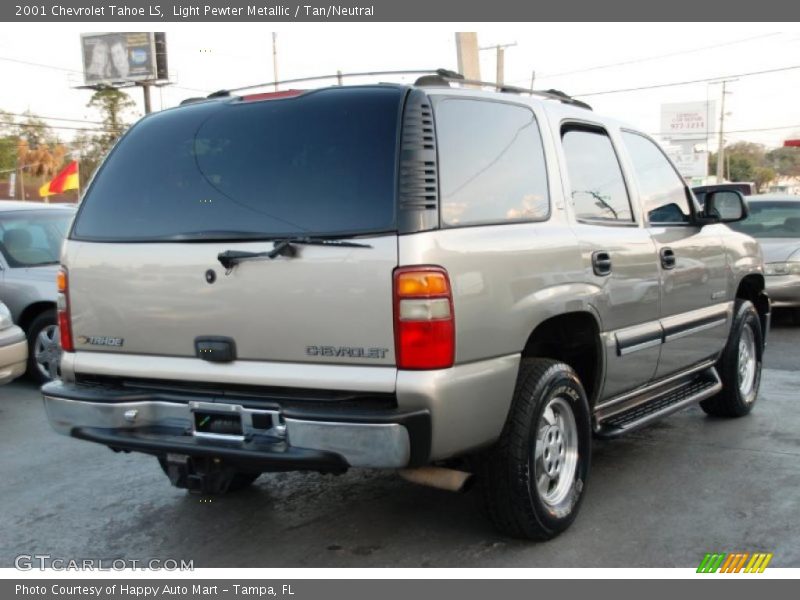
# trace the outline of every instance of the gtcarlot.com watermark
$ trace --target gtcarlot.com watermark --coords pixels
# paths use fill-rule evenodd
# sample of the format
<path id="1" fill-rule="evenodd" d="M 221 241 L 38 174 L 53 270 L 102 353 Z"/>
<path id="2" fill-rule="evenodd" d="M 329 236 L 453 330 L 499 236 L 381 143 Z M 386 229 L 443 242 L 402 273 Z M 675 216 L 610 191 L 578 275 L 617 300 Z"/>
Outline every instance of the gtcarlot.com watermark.
<path id="1" fill-rule="evenodd" d="M 16 557 L 14 563 L 15 568 L 22 571 L 40 570 L 69 571 L 123 571 L 127 570 L 180 571 L 194 571 L 193 560 L 173 559 L 149 559 L 145 560 L 116 558 L 112 559 L 106 558 L 93 558 L 67 559 L 44 554 L 23 554 Z"/>

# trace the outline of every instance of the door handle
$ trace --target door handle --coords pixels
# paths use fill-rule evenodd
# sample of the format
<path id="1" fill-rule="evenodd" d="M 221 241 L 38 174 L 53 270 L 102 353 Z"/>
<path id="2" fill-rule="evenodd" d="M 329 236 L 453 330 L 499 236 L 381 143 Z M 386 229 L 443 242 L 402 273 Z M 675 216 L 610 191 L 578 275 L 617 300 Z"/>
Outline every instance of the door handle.
<path id="1" fill-rule="evenodd" d="M 592 254 L 592 265 L 594 274 L 598 276 L 607 276 L 611 274 L 612 270 L 612 263 L 610 255 L 607 251 L 597 251 Z"/>
<path id="2" fill-rule="evenodd" d="M 676 257 L 674 252 L 671 248 L 667 247 L 663 247 L 660 251 L 660 255 L 661 263 L 662 267 L 667 270 L 673 269 L 676 265 Z"/>

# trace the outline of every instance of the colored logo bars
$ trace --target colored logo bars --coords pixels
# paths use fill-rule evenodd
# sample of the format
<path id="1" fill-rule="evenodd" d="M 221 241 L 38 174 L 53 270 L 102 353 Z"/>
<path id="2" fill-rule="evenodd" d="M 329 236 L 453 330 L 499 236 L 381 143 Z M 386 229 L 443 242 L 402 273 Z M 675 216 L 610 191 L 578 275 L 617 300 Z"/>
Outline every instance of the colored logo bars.
<path id="1" fill-rule="evenodd" d="M 774 555 L 771 553 L 706 553 L 696 572 L 699 573 L 737 573 L 741 572 L 748 573 L 763 573 Z"/>

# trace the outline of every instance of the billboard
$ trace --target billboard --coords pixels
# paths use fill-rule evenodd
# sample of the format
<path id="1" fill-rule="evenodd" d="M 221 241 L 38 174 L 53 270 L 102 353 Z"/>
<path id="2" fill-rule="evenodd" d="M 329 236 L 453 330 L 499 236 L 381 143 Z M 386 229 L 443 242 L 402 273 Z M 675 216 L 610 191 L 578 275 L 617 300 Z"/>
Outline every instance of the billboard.
<path id="1" fill-rule="evenodd" d="M 708 152 L 687 152 L 685 148 L 678 147 L 664 148 L 681 175 L 685 178 L 701 178 L 708 176 Z"/>
<path id="2" fill-rule="evenodd" d="M 715 101 L 703 101 L 699 102 L 670 103 L 661 105 L 661 138 L 668 140 L 705 140 L 714 130 L 713 123 L 715 119 Z"/>
<path id="3" fill-rule="evenodd" d="M 122 84 L 141 81 L 167 80 L 166 41 L 164 32 L 122 32 L 120 33 L 95 33 L 81 34 L 81 41 L 84 70 L 84 83 L 89 86 L 105 84 Z"/>

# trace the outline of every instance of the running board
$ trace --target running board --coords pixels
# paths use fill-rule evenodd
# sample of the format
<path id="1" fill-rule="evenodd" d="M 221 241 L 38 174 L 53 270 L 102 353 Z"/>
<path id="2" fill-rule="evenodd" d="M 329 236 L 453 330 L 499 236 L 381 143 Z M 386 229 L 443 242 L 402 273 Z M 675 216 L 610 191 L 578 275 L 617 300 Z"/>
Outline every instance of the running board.
<path id="1" fill-rule="evenodd" d="M 658 388 L 648 389 L 638 396 L 628 397 L 622 402 L 615 402 L 598 407 L 595 412 L 595 432 L 599 437 L 610 438 L 618 436 L 653 422 L 665 416 L 708 398 L 722 390 L 722 384 L 715 367 L 709 367 L 678 381 L 672 380 Z"/>

